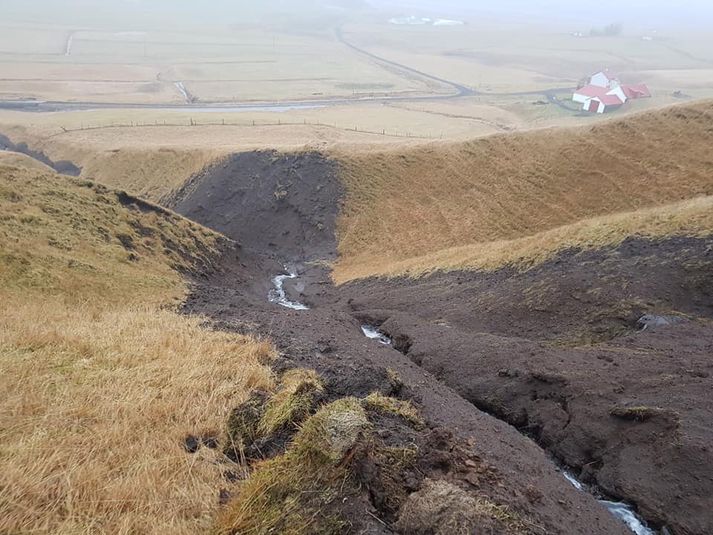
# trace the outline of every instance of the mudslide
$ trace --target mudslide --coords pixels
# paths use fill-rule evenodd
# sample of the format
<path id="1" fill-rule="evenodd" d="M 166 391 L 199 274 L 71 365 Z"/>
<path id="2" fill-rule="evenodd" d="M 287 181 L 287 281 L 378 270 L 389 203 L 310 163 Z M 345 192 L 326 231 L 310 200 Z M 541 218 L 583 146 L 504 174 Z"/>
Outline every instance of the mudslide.
<path id="1" fill-rule="evenodd" d="M 443 358 L 442 369 L 414 356 L 433 333 L 424 327 L 422 338 L 397 321 L 399 303 L 393 299 L 397 288 L 408 288 L 408 282 L 367 281 L 336 288 L 330 280 L 328 265 L 336 256 L 335 226 L 343 193 L 335 163 L 316 153 L 285 155 L 267 151 L 235 154 L 195 177 L 168 203 L 179 213 L 228 235 L 238 243 L 235 256 L 227 255 L 221 272 L 206 280 L 198 280 L 184 310 L 212 317 L 221 328 L 268 335 L 277 343 L 282 355 L 277 370 L 304 367 L 315 369 L 325 378 L 329 399 L 379 392 L 415 402 L 428 424 L 423 433 L 442 434 L 449 448 L 463 448 L 490 467 L 492 477 L 478 478 L 455 466 L 428 465 L 426 477 L 460 481 L 475 496 L 483 496 L 527 518 L 527 533 L 653 534 L 635 514 L 634 509 L 618 501 L 628 493 L 600 494 L 599 480 L 582 471 L 583 484 L 552 459 L 551 454 L 530 438 L 542 439 L 475 397 L 445 372 L 450 361 L 464 369 L 462 361 L 433 352 L 433 358 Z M 356 532 L 395 533 L 399 511 L 390 510 L 380 492 L 366 484 L 368 495 L 363 510 L 355 509 L 350 518 Z M 436 326 L 432 316 L 418 316 L 421 310 L 412 292 L 404 291 L 404 302 L 419 320 Z M 438 448 L 424 438 L 425 456 L 435 455 Z M 443 342 L 443 352 L 453 349 L 440 334 L 432 343 Z M 543 372 L 542 385 L 558 385 Z M 415 532 L 429 533 L 428 526 L 420 526 Z M 400 490 L 412 494 L 419 486 Z M 427 300 L 423 312 L 430 312 Z M 558 455 L 561 462 L 572 460 Z"/>

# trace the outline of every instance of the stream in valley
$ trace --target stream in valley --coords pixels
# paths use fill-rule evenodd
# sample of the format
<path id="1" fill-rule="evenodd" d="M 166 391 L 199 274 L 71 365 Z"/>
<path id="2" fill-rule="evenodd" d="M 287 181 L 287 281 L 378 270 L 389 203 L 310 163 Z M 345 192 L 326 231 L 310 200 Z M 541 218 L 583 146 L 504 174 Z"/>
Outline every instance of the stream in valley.
<path id="1" fill-rule="evenodd" d="M 287 296 L 284 288 L 284 284 L 286 280 L 294 279 L 298 277 L 297 271 L 286 267 L 287 273 L 275 276 L 272 281 L 274 288 L 269 291 L 268 296 L 268 301 L 293 310 L 308 310 L 309 307 L 299 302 L 291 301 Z"/>
<path id="2" fill-rule="evenodd" d="M 626 503 L 607 500 L 600 497 L 596 491 L 580 482 L 573 474 L 566 469 L 562 469 L 561 472 L 564 478 L 578 490 L 592 494 L 611 514 L 619 519 L 636 535 L 655 535 L 654 531 L 649 528 L 637 515 L 632 507 Z M 295 279 L 299 276 L 297 270 L 288 266 L 284 266 L 287 273 L 278 275 L 272 278 L 273 287 L 268 294 L 268 301 L 293 310 L 309 310 L 308 306 L 297 301 L 293 301 L 288 298 L 284 287 L 285 281 Z M 381 331 L 375 326 L 366 323 L 361 325 L 361 330 L 364 336 L 383 345 L 392 346 L 393 342 L 389 336 Z"/>

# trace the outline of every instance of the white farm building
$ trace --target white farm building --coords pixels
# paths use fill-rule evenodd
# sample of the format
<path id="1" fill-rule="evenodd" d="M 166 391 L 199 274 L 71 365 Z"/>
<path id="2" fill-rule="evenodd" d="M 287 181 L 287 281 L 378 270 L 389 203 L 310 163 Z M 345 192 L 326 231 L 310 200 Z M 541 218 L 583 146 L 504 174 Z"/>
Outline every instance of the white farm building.
<path id="1" fill-rule="evenodd" d="M 582 104 L 582 110 L 594 113 L 604 113 L 621 107 L 630 99 L 651 97 L 651 93 L 645 84 L 629 85 L 621 84 L 618 78 L 605 69 L 592 75 L 587 84 L 575 90 L 572 98 L 574 102 Z"/>

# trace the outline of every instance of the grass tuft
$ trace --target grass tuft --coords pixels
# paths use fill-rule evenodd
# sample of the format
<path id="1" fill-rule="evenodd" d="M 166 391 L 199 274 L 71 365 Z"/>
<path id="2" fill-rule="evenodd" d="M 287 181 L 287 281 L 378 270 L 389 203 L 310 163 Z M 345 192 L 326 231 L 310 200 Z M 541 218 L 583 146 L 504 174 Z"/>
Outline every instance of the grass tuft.
<path id="1" fill-rule="evenodd" d="M 293 535 L 342 533 L 346 526 L 334 510 L 335 501 L 339 498 L 348 475 L 348 468 L 351 453 L 368 432 L 370 425 L 359 400 L 352 398 L 343 398 L 324 407 L 307 419 L 284 454 L 257 464 L 251 476 L 240 488 L 235 498 L 218 518 L 214 531 L 220 535 L 285 533 Z"/>
<path id="2" fill-rule="evenodd" d="M 377 412 L 393 414 L 402 418 L 418 428 L 424 427 L 425 423 L 417 410 L 410 401 L 401 400 L 391 397 L 385 396 L 377 392 L 373 392 L 364 399 L 364 404 L 365 408 L 377 411 Z"/>
<path id="3" fill-rule="evenodd" d="M 659 407 L 641 406 L 615 406 L 610 409 L 610 415 L 619 419 L 642 422 L 650 420 L 657 417 L 662 417 L 672 418 L 678 421 L 678 414 L 673 411 Z"/>
<path id="4" fill-rule="evenodd" d="M 264 414 L 258 424 L 257 429 L 258 435 L 269 436 L 285 426 L 291 424 L 298 423 L 304 419 L 312 409 L 317 395 L 321 394 L 325 390 L 318 374 L 314 370 L 300 369 L 295 369 L 285 372 L 279 388 L 267 403 Z"/>

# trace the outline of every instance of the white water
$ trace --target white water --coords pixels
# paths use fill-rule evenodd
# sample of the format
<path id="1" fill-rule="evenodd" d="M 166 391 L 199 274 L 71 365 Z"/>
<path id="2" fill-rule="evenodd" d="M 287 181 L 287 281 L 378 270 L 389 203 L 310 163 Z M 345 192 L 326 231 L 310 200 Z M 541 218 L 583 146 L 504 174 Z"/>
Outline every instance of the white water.
<path id="1" fill-rule="evenodd" d="M 391 345 L 392 341 L 389 337 L 384 334 L 380 332 L 375 328 L 369 325 L 365 324 L 361 326 L 363 334 L 368 338 L 376 340 L 385 345 Z"/>
<path id="2" fill-rule="evenodd" d="M 288 274 L 277 275 L 271 280 L 275 288 L 270 290 L 268 294 L 268 300 L 281 306 L 295 310 L 307 310 L 310 308 L 301 303 L 289 300 L 284 289 L 284 284 L 285 280 L 297 278 L 297 273 L 293 270 L 288 269 Z"/>
<path id="3" fill-rule="evenodd" d="M 603 505 L 616 517 L 623 521 L 632 532 L 637 535 L 655 535 L 655 532 L 649 528 L 638 518 L 630 505 L 622 502 L 615 502 L 602 499 L 597 500 Z M 583 484 L 577 480 L 575 476 L 566 470 L 562 470 L 561 472 L 565 478 L 569 482 L 576 488 L 581 491 L 587 490 Z"/>
<path id="4" fill-rule="evenodd" d="M 174 82 L 175 87 L 179 90 L 187 103 L 190 103 L 190 98 L 188 93 L 183 83 L 184 82 L 177 81 L 179 82 Z"/>

